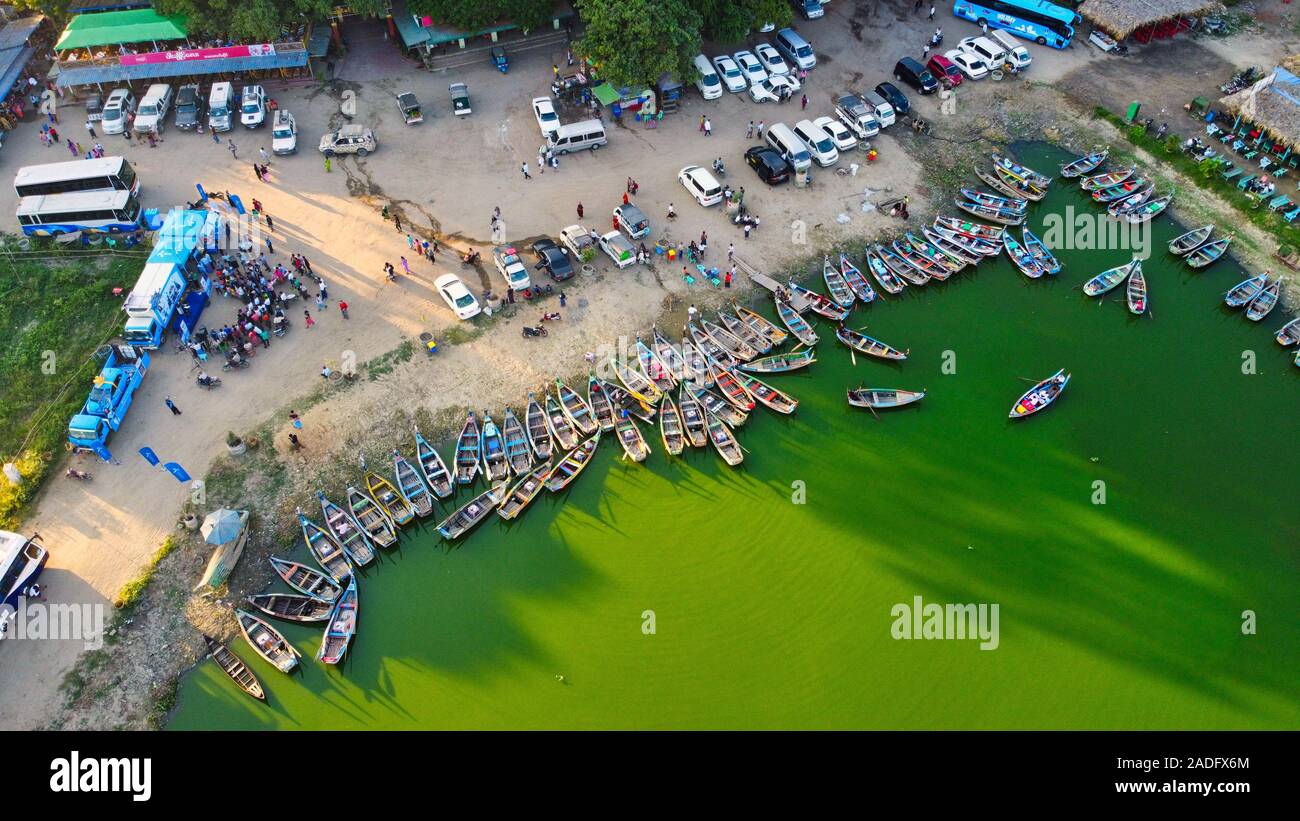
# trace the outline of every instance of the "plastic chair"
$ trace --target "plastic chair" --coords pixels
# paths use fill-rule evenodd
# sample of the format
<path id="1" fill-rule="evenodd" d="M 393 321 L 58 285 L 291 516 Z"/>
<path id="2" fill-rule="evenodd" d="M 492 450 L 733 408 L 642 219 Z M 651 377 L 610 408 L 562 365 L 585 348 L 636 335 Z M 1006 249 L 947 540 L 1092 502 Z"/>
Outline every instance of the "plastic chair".
<path id="1" fill-rule="evenodd" d="M 1252 160 L 1260 153 L 1256 150 L 1250 150 L 1243 155 L 1246 160 Z"/>
<path id="2" fill-rule="evenodd" d="M 1238 182 L 1236 187 L 1240 190 L 1245 190 L 1251 183 L 1257 179 L 1257 177 L 1253 175 L 1249 177 L 1242 177 Z"/>
<path id="3" fill-rule="evenodd" d="M 1286 222 L 1293 222 L 1297 216 L 1300 216 L 1300 206 L 1299 206 L 1287 212 L 1282 215 Z"/>

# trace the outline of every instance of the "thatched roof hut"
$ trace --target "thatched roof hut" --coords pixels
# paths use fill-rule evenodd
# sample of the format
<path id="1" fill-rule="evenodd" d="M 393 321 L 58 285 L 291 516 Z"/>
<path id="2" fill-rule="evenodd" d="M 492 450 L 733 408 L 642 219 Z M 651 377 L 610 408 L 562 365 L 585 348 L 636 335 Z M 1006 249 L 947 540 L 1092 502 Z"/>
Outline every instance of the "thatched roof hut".
<path id="1" fill-rule="evenodd" d="M 1227 112 L 1240 115 L 1245 120 L 1263 128 L 1270 137 L 1292 145 L 1300 143 L 1300 77 L 1285 67 L 1277 67 L 1268 75 L 1249 88 L 1238 93 L 1221 98 L 1220 105 Z M 1300 59 L 1292 58 L 1283 64 L 1300 68 Z"/>
<path id="2" fill-rule="evenodd" d="M 1078 14 L 1119 41 L 1137 30 L 1149 25 L 1161 23 L 1179 17 L 1198 17 L 1216 10 L 1219 6 L 1218 0 L 1084 0 L 1078 7 Z"/>

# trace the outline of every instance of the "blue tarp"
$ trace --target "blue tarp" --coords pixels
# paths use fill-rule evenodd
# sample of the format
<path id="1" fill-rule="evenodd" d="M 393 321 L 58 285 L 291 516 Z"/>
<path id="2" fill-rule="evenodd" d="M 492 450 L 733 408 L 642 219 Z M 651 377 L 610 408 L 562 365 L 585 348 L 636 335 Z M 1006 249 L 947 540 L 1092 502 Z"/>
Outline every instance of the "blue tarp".
<path id="1" fill-rule="evenodd" d="M 184 266 L 195 249 L 199 247 L 201 238 L 215 232 L 215 226 L 220 217 L 213 211 L 175 209 L 168 213 L 159 232 L 155 246 L 148 259 L 149 263 L 163 263 Z"/>
<path id="2" fill-rule="evenodd" d="M 185 295 L 182 302 L 176 309 L 168 329 L 172 333 L 180 333 L 181 323 L 184 322 L 187 332 L 184 336 L 184 341 L 188 341 L 188 337 L 198 328 L 198 320 L 201 314 L 208 304 L 210 299 L 209 295 L 201 290 L 192 290 Z"/>
<path id="3" fill-rule="evenodd" d="M 4 102 L 8 97 L 11 90 L 24 70 L 35 51 L 35 47 L 27 46 L 14 46 L 0 52 L 0 103 Z"/>
<path id="4" fill-rule="evenodd" d="M 134 65 L 78 66 L 74 63 L 61 65 L 57 83 L 61 87 L 137 81 L 178 76 L 223 73 L 237 73 L 306 66 L 309 59 L 306 49 L 291 51 L 263 57 L 248 57 Z"/>

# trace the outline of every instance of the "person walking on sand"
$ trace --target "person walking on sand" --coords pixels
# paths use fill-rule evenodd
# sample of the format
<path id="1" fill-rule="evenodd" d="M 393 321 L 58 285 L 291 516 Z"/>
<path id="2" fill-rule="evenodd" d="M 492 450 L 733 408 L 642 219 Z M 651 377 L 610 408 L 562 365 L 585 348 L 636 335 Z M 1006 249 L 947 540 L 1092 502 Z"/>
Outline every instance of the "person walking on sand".
<path id="1" fill-rule="evenodd" d="M 324 164 L 326 173 L 331 173 L 331 158 L 327 156 L 324 159 Z"/>
<path id="2" fill-rule="evenodd" d="M 801 99 L 801 110 L 806 110 L 808 103 L 808 95 L 804 94 Z"/>
<path id="3" fill-rule="evenodd" d="M 566 308 L 567 298 L 565 292 L 561 291 L 559 294 L 559 304 L 561 308 Z"/>
<path id="4" fill-rule="evenodd" d="M 704 131 L 706 136 L 711 136 L 712 131 L 711 122 L 707 117 L 704 122 Z"/>
<path id="5" fill-rule="evenodd" d="M 97 138 L 97 134 L 94 128 L 93 122 L 88 120 L 86 123 L 86 129 L 91 139 Z"/>
<path id="6" fill-rule="evenodd" d="M 705 130 L 706 116 L 701 114 L 699 125 L 699 130 L 702 134 Z"/>
<path id="7" fill-rule="evenodd" d="M 273 224 L 273 219 L 270 214 L 265 214 L 268 231 L 274 231 Z"/>
<path id="8" fill-rule="evenodd" d="M 746 139 L 750 141 L 753 137 L 755 127 L 755 123 L 752 119 L 748 123 L 746 134 Z"/>
<path id="9" fill-rule="evenodd" d="M 263 164 L 269 163 L 270 159 L 270 156 L 264 147 L 259 147 L 260 158 Z"/>
<path id="10" fill-rule="evenodd" d="M 757 124 L 755 133 L 757 138 L 761 140 L 763 137 L 765 126 L 765 122 L 761 119 Z"/>
<path id="11" fill-rule="evenodd" d="M 342 317 L 345 320 L 349 318 L 348 309 L 348 304 L 346 301 L 340 300 L 338 304 Z"/>
<path id="12" fill-rule="evenodd" d="M 398 232 L 401 232 L 402 228 L 400 216 L 394 213 L 393 218 L 395 227 Z"/>
<path id="13" fill-rule="evenodd" d="M 527 162 L 523 162 L 521 165 L 521 172 L 524 180 L 531 180 L 531 175 L 529 171 L 529 166 Z"/>
<path id="14" fill-rule="evenodd" d="M 936 11 L 935 7 L 932 4 L 929 9 L 928 19 L 933 21 Z"/>
<path id="15" fill-rule="evenodd" d="M 178 416 L 182 414 L 182 411 L 176 406 L 171 397 L 167 394 L 164 401 L 165 405 L 171 412 L 174 416 Z"/>
<path id="16" fill-rule="evenodd" d="M 694 304 L 690 304 L 688 308 L 688 323 L 694 323 L 698 314 L 698 311 Z"/>
<path id="17" fill-rule="evenodd" d="M 729 243 L 727 258 L 729 264 L 734 262 L 735 247 L 733 243 Z"/>
<path id="18" fill-rule="evenodd" d="M 409 263 L 406 257 L 402 256 L 400 260 L 402 266 L 405 274 L 410 275 L 410 270 Z"/>
<path id="19" fill-rule="evenodd" d="M 576 211 L 578 219 L 581 220 L 584 215 L 584 209 L 582 203 L 578 201 Z"/>
<path id="20" fill-rule="evenodd" d="M 234 139 L 228 139 L 228 143 L 227 148 L 231 153 L 233 158 L 237 159 L 237 147 L 233 140 Z"/>
<path id="21" fill-rule="evenodd" d="M 305 324 L 308 329 L 313 328 L 315 324 L 315 322 L 310 313 L 309 309 L 304 309 L 304 314 Z"/>

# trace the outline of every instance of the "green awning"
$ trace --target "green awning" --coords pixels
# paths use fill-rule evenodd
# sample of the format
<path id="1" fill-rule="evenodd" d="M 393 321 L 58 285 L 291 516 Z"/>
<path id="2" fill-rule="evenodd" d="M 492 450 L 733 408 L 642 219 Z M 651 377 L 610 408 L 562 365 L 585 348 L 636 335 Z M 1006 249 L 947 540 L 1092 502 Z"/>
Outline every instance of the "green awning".
<path id="1" fill-rule="evenodd" d="M 162 16 L 152 9 L 137 9 L 132 10 L 75 15 L 64 30 L 55 47 L 58 51 L 107 45 L 179 40 L 187 38 L 187 18 L 183 15 Z"/>
<path id="2" fill-rule="evenodd" d="M 604 82 L 592 88 L 592 93 L 599 103 L 603 105 L 608 106 L 620 100 L 622 96 L 608 82 Z"/>

